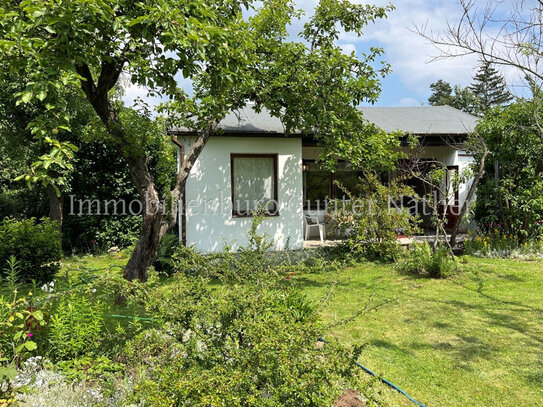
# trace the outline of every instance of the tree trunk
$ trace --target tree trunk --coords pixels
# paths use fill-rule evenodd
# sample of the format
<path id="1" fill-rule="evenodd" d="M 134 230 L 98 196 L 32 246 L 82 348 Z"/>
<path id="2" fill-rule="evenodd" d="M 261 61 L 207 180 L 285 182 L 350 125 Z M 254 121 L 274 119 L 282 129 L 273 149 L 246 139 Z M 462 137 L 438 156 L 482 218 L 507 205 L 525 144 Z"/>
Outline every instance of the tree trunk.
<path id="1" fill-rule="evenodd" d="M 161 239 L 171 226 L 175 225 L 178 209 L 178 202 L 191 169 L 218 123 L 210 121 L 209 128 L 198 136 L 180 170 L 177 175 L 175 187 L 172 193 L 172 207 L 170 213 L 166 214 L 166 209 L 160 199 L 147 164 L 146 154 L 134 154 L 131 150 L 134 144 L 127 135 L 115 108 L 109 101 L 108 94 L 117 81 L 122 71 L 126 59 L 119 57 L 102 63 L 101 70 L 96 83 L 89 67 L 85 64 L 77 65 L 76 69 L 81 78 L 81 87 L 95 111 L 113 138 L 119 152 L 124 155 L 128 155 L 128 165 L 131 177 L 141 200 L 143 208 L 142 230 L 135 248 L 124 271 L 124 277 L 129 280 L 138 279 L 143 282 L 148 279 L 147 270 L 152 264 L 156 257 Z"/>
<path id="2" fill-rule="evenodd" d="M 147 164 L 147 159 L 145 155 L 140 155 L 130 158 L 128 161 L 130 172 L 142 203 L 142 226 L 141 233 L 134 250 L 124 270 L 124 277 L 129 280 L 138 279 L 143 282 L 147 281 L 148 276 L 147 271 L 154 261 L 157 255 L 160 242 L 162 238 L 169 228 L 169 223 L 166 216 L 164 204 L 160 199 Z"/>
<path id="3" fill-rule="evenodd" d="M 51 184 L 48 184 L 46 188 L 49 204 L 49 217 L 52 221 L 56 221 L 59 231 L 63 230 L 62 229 L 63 217 L 63 201 L 62 197 L 59 197 Z"/>

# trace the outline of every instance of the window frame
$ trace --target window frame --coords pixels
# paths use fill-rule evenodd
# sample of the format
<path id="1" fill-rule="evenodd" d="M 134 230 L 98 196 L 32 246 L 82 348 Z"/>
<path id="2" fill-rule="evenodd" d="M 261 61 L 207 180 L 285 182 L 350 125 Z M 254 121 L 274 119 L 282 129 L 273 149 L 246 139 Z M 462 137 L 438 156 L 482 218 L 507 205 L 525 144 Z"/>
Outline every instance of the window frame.
<path id="1" fill-rule="evenodd" d="M 264 213 L 264 216 L 271 217 L 279 216 L 278 186 L 279 181 L 278 166 L 278 153 L 231 153 L 230 158 L 231 191 L 232 209 L 232 217 L 237 218 L 251 217 L 255 216 L 249 211 L 247 213 L 236 211 L 234 206 L 235 200 L 234 193 L 235 195 L 234 162 L 236 158 L 273 158 L 273 172 L 274 182 L 272 191 L 273 195 L 272 199 L 275 203 L 276 207 L 274 211 L 268 211 Z"/>

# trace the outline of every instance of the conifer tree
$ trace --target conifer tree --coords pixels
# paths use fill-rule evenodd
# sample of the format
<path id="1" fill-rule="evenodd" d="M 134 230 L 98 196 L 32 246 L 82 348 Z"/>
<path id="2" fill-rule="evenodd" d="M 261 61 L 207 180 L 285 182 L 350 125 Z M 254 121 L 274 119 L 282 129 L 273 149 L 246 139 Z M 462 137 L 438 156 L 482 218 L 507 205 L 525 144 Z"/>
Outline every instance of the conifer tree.
<path id="1" fill-rule="evenodd" d="M 483 62 L 480 66 L 474 78 L 474 82 L 469 87 L 470 91 L 477 97 L 479 110 L 483 115 L 492 107 L 506 104 L 514 98 L 507 89 L 506 84 L 504 79 L 493 66 L 491 62 Z"/>
<path id="2" fill-rule="evenodd" d="M 436 82 L 431 84 L 430 88 L 432 91 L 432 95 L 428 99 L 429 104 L 435 106 L 447 105 L 451 105 L 452 97 L 452 89 L 451 85 L 447 82 L 441 79 Z"/>

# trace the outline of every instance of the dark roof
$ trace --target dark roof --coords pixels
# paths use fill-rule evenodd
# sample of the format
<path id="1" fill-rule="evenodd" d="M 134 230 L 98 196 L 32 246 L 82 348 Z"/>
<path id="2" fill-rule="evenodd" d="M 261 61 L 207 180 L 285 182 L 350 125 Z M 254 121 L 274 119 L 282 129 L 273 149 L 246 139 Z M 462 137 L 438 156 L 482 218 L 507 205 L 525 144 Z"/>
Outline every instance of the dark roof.
<path id="1" fill-rule="evenodd" d="M 392 132 L 398 130 L 404 133 L 427 135 L 436 134 L 461 135 L 473 132 L 477 123 L 478 118 L 449 106 L 423 106 L 419 107 L 368 107 L 360 108 L 365 118 L 378 126 L 387 132 Z"/>
<path id="2" fill-rule="evenodd" d="M 360 107 L 364 117 L 387 132 L 399 131 L 406 133 L 421 135 L 465 135 L 473 131 L 479 118 L 448 106 L 422 106 L 420 107 Z M 284 134 L 284 127 L 279 118 L 272 116 L 265 110 L 257 114 L 250 105 L 242 109 L 233 112 L 220 122 L 218 127 L 222 129 L 225 135 L 280 135 Z M 170 133 L 190 133 L 188 128 L 169 128 Z"/>

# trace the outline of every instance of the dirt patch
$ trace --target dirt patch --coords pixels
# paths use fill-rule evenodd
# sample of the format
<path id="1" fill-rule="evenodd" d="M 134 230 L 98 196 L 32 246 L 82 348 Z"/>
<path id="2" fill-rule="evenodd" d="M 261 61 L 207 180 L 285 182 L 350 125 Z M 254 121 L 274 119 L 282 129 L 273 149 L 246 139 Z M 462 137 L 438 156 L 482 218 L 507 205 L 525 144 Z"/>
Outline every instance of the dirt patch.
<path id="1" fill-rule="evenodd" d="M 342 395 L 334 406 L 335 407 L 362 407 L 366 406 L 363 397 L 357 392 L 353 390 L 346 390 Z"/>

